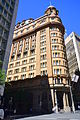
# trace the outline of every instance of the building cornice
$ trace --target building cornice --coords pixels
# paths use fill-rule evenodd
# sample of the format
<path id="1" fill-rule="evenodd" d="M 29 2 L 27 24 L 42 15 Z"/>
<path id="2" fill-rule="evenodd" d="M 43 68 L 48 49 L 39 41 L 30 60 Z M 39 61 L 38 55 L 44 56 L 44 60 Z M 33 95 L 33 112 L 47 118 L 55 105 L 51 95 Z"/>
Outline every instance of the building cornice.
<path id="1" fill-rule="evenodd" d="M 26 37 L 26 35 L 29 35 L 40 30 L 41 29 L 52 26 L 52 25 L 56 26 L 55 25 L 60 27 L 62 30 L 63 35 L 65 33 L 65 29 L 62 23 L 56 22 L 48 22 L 35 28 L 30 31 L 29 31 L 25 33 L 21 34 L 18 36 L 14 38 L 13 37 L 13 42 L 24 37 Z"/>

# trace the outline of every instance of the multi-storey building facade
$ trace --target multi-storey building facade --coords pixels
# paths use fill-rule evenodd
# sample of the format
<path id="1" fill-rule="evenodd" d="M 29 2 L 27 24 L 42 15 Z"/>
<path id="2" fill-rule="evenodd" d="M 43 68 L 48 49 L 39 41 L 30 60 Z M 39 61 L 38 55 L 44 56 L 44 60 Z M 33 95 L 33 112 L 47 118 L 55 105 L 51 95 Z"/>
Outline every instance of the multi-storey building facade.
<path id="1" fill-rule="evenodd" d="M 9 58 L 11 47 L 13 36 L 13 35 L 15 24 L 16 17 L 17 13 L 18 3 L 20 1 L 16 0 L 0 0 L 0 59 L 2 62 L 2 68 L 6 70 L 4 71 L 7 71 L 7 69 Z"/>
<path id="2" fill-rule="evenodd" d="M 56 10 L 56 8 L 52 6 L 49 6 L 45 12 L 44 16 L 41 17 L 35 20 L 34 19 L 24 20 L 20 23 L 17 23 L 17 25 L 15 27 L 14 33 L 12 46 L 10 55 L 7 73 L 7 81 L 11 82 L 21 80 L 27 80 L 27 78 L 33 79 L 34 77 L 36 80 L 36 76 L 48 76 L 48 80 L 50 88 L 53 106 L 55 106 L 55 103 L 62 109 L 66 110 L 66 108 L 69 108 L 69 101 L 68 97 L 69 91 L 69 87 L 68 68 L 67 64 L 66 51 L 64 41 L 64 37 L 65 29 L 59 16 L 58 15 L 58 10 Z M 36 99 L 37 101 L 37 97 L 36 95 Z"/>
<path id="3" fill-rule="evenodd" d="M 80 38 L 76 33 L 72 32 L 65 40 L 66 49 L 68 62 L 69 70 L 69 72 L 72 79 L 73 75 L 74 73 L 75 75 L 75 71 L 78 70 L 80 71 Z"/>

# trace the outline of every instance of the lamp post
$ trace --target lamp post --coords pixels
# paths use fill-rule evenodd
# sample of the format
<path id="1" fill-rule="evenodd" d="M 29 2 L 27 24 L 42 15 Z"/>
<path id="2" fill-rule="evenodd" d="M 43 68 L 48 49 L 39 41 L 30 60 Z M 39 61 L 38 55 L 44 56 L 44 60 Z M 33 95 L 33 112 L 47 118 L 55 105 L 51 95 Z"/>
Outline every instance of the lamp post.
<path id="1" fill-rule="evenodd" d="M 73 83 L 71 87 L 71 81 L 69 80 L 70 92 L 72 105 L 72 110 L 75 114 L 75 109 L 73 97 L 72 90 Z M 71 79 L 70 75 L 69 78 Z"/>

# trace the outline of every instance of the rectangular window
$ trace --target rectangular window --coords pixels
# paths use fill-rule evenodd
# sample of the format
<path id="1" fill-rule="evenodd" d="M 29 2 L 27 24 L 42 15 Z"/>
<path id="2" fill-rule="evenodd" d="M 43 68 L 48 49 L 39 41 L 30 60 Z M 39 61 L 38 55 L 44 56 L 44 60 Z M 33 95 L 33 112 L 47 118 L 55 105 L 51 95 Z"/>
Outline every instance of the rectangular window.
<path id="1" fill-rule="evenodd" d="M 56 69 L 54 69 L 54 74 L 56 74 Z"/>
<path id="2" fill-rule="evenodd" d="M 10 27 L 10 22 L 9 24 L 6 20 L 6 28 L 9 29 Z"/>
<path id="3" fill-rule="evenodd" d="M 5 5 L 5 0 L 2 0 L 2 4 Z"/>
<path id="4" fill-rule="evenodd" d="M 9 32 L 5 30 L 4 31 L 4 36 L 7 40 Z"/>
<path id="5" fill-rule="evenodd" d="M 22 74 L 24 75 L 21 75 L 21 79 L 26 79 L 26 74 Z"/>
<path id="6" fill-rule="evenodd" d="M 59 65 L 58 60 L 56 60 L 56 65 Z"/>
<path id="7" fill-rule="evenodd" d="M 34 73 L 29 73 L 29 78 L 33 78 L 34 77 Z"/>
<path id="8" fill-rule="evenodd" d="M 55 65 L 55 61 L 53 61 L 53 65 Z"/>
<path id="9" fill-rule="evenodd" d="M 55 54 L 53 52 L 53 57 L 55 57 Z"/>
<path id="10" fill-rule="evenodd" d="M 59 69 L 57 69 L 57 74 L 59 74 Z"/>
<path id="11" fill-rule="evenodd" d="M 6 2 L 6 8 L 8 11 L 9 6 L 8 2 L 7 4 Z"/>
<path id="12" fill-rule="evenodd" d="M 8 75 L 12 75 L 13 71 L 11 69 L 9 72 L 8 70 Z"/>
<path id="13" fill-rule="evenodd" d="M 27 60 L 23 60 L 22 63 L 24 66 L 27 62 Z"/>
<path id="14" fill-rule="evenodd" d="M 30 67 L 29 65 L 29 70 L 34 70 L 35 69 L 35 65 L 31 65 Z"/>
<path id="15" fill-rule="evenodd" d="M 55 57 L 58 57 L 57 54 L 58 53 L 55 53 Z"/>
<path id="16" fill-rule="evenodd" d="M 4 34 L 3 33 L 3 29 L 0 25 L 0 35 Z"/>
<path id="17" fill-rule="evenodd" d="M 15 3 L 11 0 L 11 4 L 13 8 L 15 4 Z"/>
<path id="18" fill-rule="evenodd" d="M 5 25 L 5 21 L 6 21 L 2 16 L 2 20 L 1 21 L 2 25 Z"/>
<path id="19" fill-rule="evenodd" d="M 16 62 L 16 66 L 20 66 L 20 62 Z"/>
<path id="20" fill-rule="evenodd" d="M 12 20 L 12 16 L 8 14 L 8 20 L 11 21 Z"/>
<path id="21" fill-rule="evenodd" d="M 4 16 L 7 17 L 7 12 L 8 11 L 4 10 Z"/>
<path id="22" fill-rule="evenodd" d="M 52 38 L 53 37 L 57 35 L 56 33 L 51 33 Z"/>
<path id="23" fill-rule="evenodd" d="M 41 62 L 41 68 L 43 68 L 47 67 L 47 62 L 43 62 L 42 64 Z"/>
<path id="24" fill-rule="evenodd" d="M 14 64 L 11 64 L 10 63 L 9 68 L 12 68 Z"/>
<path id="25" fill-rule="evenodd" d="M 31 63 L 33 63 L 35 60 L 35 58 L 32 58 L 28 61 Z"/>
<path id="26" fill-rule="evenodd" d="M 19 76 L 15 76 L 14 79 L 14 80 L 18 80 Z"/>
<path id="27" fill-rule="evenodd" d="M 23 67 L 21 71 L 24 72 L 26 72 L 26 67 Z"/>
<path id="28" fill-rule="evenodd" d="M 0 13 L 2 13 L 3 12 L 3 8 L 0 4 Z"/>
<path id="29" fill-rule="evenodd" d="M 17 57 L 18 61 L 20 59 L 21 55 L 22 54 L 18 54 Z"/>
<path id="30" fill-rule="evenodd" d="M 3 49 L 7 49 L 6 48 L 7 41 L 4 39 L 2 39 L 2 41 L 1 45 Z"/>
<path id="31" fill-rule="evenodd" d="M 12 78 L 10 77 L 6 79 L 9 81 L 11 81 Z"/>
<path id="32" fill-rule="evenodd" d="M 13 10 L 10 6 L 10 10 L 11 14 L 13 14 Z"/>
<path id="33" fill-rule="evenodd" d="M 19 69 L 15 69 L 14 73 L 19 73 Z"/>

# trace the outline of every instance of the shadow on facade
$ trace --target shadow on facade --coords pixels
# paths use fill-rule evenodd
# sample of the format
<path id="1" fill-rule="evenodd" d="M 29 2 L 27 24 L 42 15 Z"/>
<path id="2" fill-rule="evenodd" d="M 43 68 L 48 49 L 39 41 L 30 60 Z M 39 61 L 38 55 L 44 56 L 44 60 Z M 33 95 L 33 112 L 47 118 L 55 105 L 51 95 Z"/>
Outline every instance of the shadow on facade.
<path id="1" fill-rule="evenodd" d="M 12 81 L 8 83 L 6 83 L 4 98 L 4 104 L 5 114 L 10 115 L 23 115 L 27 114 L 25 115 L 34 114 L 32 115 L 40 114 L 51 113 L 52 109 L 52 103 L 50 87 L 48 81 L 48 76 L 38 76 L 34 78 L 29 78 L 24 80 Z"/>
<path id="2" fill-rule="evenodd" d="M 77 83 L 76 82 L 72 82 L 72 89 L 74 102 L 75 108 L 76 110 L 80 110 L 80 76 L 79 79 Z"/>

